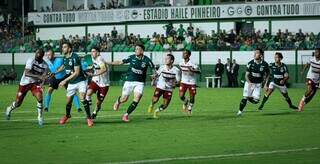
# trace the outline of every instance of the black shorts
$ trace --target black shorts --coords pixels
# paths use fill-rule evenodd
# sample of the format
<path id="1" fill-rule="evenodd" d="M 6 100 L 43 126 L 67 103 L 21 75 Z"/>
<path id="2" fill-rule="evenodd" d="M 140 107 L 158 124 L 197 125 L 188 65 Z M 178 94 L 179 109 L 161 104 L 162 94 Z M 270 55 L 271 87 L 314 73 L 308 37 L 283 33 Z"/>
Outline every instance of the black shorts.
<path id="1" fill-rule="evenodd" d="M 68 77 L 69 76 L 66 76 L 60 79 L 56 79 L 55 77 L 50 78 L 49 83 L 49 87 L 52 87 L 54 89 L 58 89 L 59 85 L 59 83 Z"/>

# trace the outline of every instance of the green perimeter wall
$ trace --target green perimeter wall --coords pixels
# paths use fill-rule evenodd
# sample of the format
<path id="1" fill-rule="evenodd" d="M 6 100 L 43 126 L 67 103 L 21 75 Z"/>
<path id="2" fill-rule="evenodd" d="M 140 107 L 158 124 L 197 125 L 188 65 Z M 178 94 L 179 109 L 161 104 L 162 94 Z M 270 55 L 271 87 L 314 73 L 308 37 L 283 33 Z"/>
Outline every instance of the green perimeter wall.
<path id="1" fill-rule="evenodd" d="M 110 69 L 110 78 L 113 83 L 113 85 L 121 85 L 126 72 L 128 66 L 124 65 L 122 66 L 112 66 Z M 201 65 L 201 69 L 202 73 L 198 78 L 199 84 L 201 86 L 205 86 L 206 81 L 205 77 L 214 75 L 214 66 L 216 65 Z M 290 80 L 289 78 L 289 83 L 295 83 L 295 65 L 287 65 L 289 70 Z M 17 81 L 19 81 L 22 75 L 24 69 L 24 65 L 15 65 L 14 67 L 18 73 L 18 77 Z M 241 77 L 245 71 L 246 67 L 245 65 L 241 65 L 240 67 L 238 79 L 240 85 L 240 81 Z M 303 83 L 305 79 L 306 75 L 306 72 L 305 74 L 301 76 L 299 71 L 298 76 L 298 83 Z M 227 78 L 225 73 L 224 72 L 223 79 L 223 85 L 227 85 Z M 11 68 L 11 65 L 0 65 L 0 69 L 4 68 L 9 69 Z M 298 69 L 300 72 L 301 68 L 301 65 L 298 65 Z M 149 77 L 148 79 L 147 77 L 147 81 L 150 81 Z M 149 74 L 151 74 L 150 71 Z"/>

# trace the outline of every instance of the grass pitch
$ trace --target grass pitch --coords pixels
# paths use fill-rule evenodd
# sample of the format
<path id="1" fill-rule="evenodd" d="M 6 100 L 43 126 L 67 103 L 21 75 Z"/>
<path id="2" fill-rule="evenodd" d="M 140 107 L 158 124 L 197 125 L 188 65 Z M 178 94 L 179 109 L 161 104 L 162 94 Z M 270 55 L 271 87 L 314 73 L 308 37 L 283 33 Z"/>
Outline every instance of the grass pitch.
<path id="1" fill-rule="evenodd" d="M 121 92 L 121 87 L 111 87 L 93 128 L 88 128 L 85 121 L 85 114 L 77 112 L 76 108 L 72 108 L 72 118 L 65 126 L 58 125 L 59 118 L 63 116 L 65 111 L 65 91 L 61 89 L 54 93 L 50 111 L 45 114 L 45 126 L 40 128 L 36 122 L 36 101 L 29 92 L 22 106 L 13 112 L 11 121 L 4 120 L 4 114 L 0 121 L 0 163 L 90 163 L 116 163 L 120 162 L 137 163 L 304 163 L 320 163 L 320 110 L 319 95 L 315 96 L 311 103 L 306 105 L 304 112 L 298 113 L 288 108 L 286 103 L 277 90 L 271 97 L 262 112 L 256 110 L 258 105 L 248 104 L 242 117 L 237 118 L 236 114 L 242 94 L 242 89 L 213 89 L 199 88 L 192 117 L 187 117 L 181 110 L 181 103 L 176 89 L 170 105 L 166 111 L 162 112 L 159 119 L 154 119 L 147 112 L 147 108 L 150 103 L 153 91 L 152 87 L 146 87 L 144 95 L 136 110 L 132 115 L 130 123 L 122 123 L 121 117 L 130 101 L 120 107 L 120 111 L 113 111 L 112 106 L 115 99 Z M 14 100 L 17 86 L 0 86 L 0 105 L 3 110 Z M 293 102 L 297 104 L 304 92 L 304 89 L 288 89 Z"/>

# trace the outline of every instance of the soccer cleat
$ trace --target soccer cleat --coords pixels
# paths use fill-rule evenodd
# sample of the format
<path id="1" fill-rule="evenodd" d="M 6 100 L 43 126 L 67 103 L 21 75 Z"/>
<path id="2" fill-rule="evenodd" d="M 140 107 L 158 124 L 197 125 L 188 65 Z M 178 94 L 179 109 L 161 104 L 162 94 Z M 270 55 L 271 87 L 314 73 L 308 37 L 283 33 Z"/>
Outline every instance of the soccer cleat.
<path id="1" fill-rule="evenodd" d="M 304 108 L 305 103 L 303 99 L 302 99 L 299 104 L 298 109 L 299 112 L 301 112 L 305 109 Z"/>
<path id="2" fill-rule="evenodd" d="M 88 118 L 87 121 L 88 127 L 93 127 L 94 123 L 93 120 Z"/>
<path id="3" fill-rule="evenodd" d="M 129 117 L 126 113 L 124 116 L 123 114 L 122 120 L 125 122 L 129 122 Z"/>
<path id="4" fill-rule="evenodd" d="M 187 109 L 187 113 L 190 117 L 192 114 L 192 106 L 190 105 L 188 105 Z"/>
<path id="5" fill-rule="evenodd" d="M 262 111 L 263 110 L 263 106 L 260 105 L 258 109 L 258 110 Z"/>
<path id="6" fill-rule="evenodd" d="M 156 110 L 155 112 L 154 110 L 153 117 L 153 118 L 158 119 L 159 117 L 160 111 Z"/>
<path id="7" fill-rule="evenodd" d="M 5 114 L 6 120 L 10 120 L 11 116 L 11 107 L 9 107 L 11 106 L 7 107 Z"/>
<path id="8" fill-rule="evenodd" d="M 78 112 L 82 112 L 82 109 L 80 108 L 77 109 Z"/>
<path id="9" fill-rule="evenodd" d="M 47 107 L 43 109 L 45 110 L 43 111 L 48 112 L 49 111 Z"/>
<path id="10" fill-rule="evenodd" d="M 43 126 L 44 125 L 44 121 L 43 117 L 38 117 L 38 124 L 39 126 Z"/>
<path id="11" fill-rule="evenodd" d="M 72 116 L 66 117 L 68 116 L 65 116 L 61 118 L 59 122 L 61 124 L 65 124 L 71 117 Z"/>
<path id="12" fill-rule="evenodd" d="M 242 116 L 243 112 L 239 110 L 237 113 L 237 116 Z"/>
<path id="13" fill-rule="evenodd" d="M 119 111 L 120 104 L 118 100 L 119 99 L 117 99 L 113 106 L 113 110 L 117 111 L 118 109 Z"/>
<path id="14" fill-rule="evenodd" d="M 154 110 L 152 105 L 151 104 L 148 108 L 148 113 L 152 113 Z"/>
<path id="15" fill-rule="evenodd" d="M 294 109 L 295 109 L 295 110 L 299 108 L 293 105 L 292 105 L 290 106 L 289 107 L 289 108 Z"/>

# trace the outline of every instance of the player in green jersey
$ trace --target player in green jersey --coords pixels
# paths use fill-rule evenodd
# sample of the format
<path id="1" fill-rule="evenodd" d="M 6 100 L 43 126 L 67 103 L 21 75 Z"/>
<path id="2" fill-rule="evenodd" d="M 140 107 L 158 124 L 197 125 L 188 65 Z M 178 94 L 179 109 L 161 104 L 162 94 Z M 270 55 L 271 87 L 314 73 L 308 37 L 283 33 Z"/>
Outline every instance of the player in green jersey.
<path id="1" fill-rule="evenodd" d="M 271 71 L 271 74 L 268 81 L 269 81 L 269 85 L 267 90 L 265 94 L 261 104 L 259 108 L 257 109 L 262 110 L 264 106 L 264 105 L 267 101 L 269 97 L 273 92 L 275 88 L 278 88 L 284 97 L 288 104 L 290 109 L 298 109 L 297 107 L 293 105 L 288 93 L 287 89 L 286 84 L 289 78 L 288 68 L 287 68 L 286 64 L 282 63 L 283 56 L 282 53 L 278 52 L 276 52 L 275 55 L 274 60 L 275 58 L 275 62 L 270 64 L 269 67 Z"/>
<path id="2" fill-rule="evenodd" d="M 134 95 L 134 98 L 132 103 L 131 103 L 127 109 L 126 113 L 123 115 L 122 120 L 125 122 L 129 122 L 129 116 L 136 108 L 143 94 L 144 85 L 146 80 L 147 72 L 148 68 L 150 67 L 152 69 L 153 75 L 155 71 L 154 69 L 154 65 L 150 58 L 144 55 L 144 46 L 142 45 L 136 45 L 135 48 L 135 54 L 131 55 L 127 58 L 122 60 L 123 61 L 115 61 L 110 64 L 115 65 L 129 64 L 129 67 L 128 67 L 126 79 L 122 90 L 122 95 L 118 98 L 113 106 L 114 110 L 118 110 L 121 104 L 127 101 L 132 91 Z"/>

